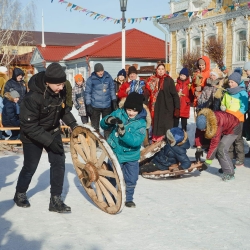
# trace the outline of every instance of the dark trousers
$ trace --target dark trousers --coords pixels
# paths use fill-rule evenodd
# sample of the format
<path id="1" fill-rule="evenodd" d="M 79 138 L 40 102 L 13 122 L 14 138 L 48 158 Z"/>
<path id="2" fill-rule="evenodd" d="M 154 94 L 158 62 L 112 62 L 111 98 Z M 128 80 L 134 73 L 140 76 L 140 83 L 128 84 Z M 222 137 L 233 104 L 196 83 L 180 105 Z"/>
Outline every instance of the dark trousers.
<path id="1" fill-rule="evenodd" d="M 232 144 L 229 149 L 229 154 L 231 159 L 234 159 L 234 155 L 235 153 L 236 160 L 240 161 L 240 162 L 244 163 L 245 158 L 244 147 L 244 142 L 242 137 L 243 123 L 244 122 L 240 122 L 240 132 L 235 140 Z"/>
<path id="2" fill-rule="evenodd" d="M 94 129 L 99 132 L 100 116 L 101 114 L 102 116 L 102 118 L 110 114 L 112 111 L 111 107 L 107 108 L 94 108 L 93 106 L 92 110 L 91 119 L 91 124 Z M 105 139 L 107 139 L 110 133 L 110 130 L 106 130 L 105 132 L 104 130 L 104 135 Z"/>
<path id="3" fill-rule="evenodd" d="M 88 116 L 81 116 L 81 120 L 83 124 L 89 123 L 88 122 Z"/>
<path id="4" fill-rule="evenodd" d="M 187 118 L 174 118 L 174 127 L 178 127 L 179 125 L 179 119 L 181 119 L 181 123 L 182 129 L 186 131 L 187 129 Z"/>
<path id="5" fill-rule="evenodd" d="M 18 178 L 16 189 L 17 192 L 23 193 L 27 191 L 32 178 L 36 170 L 40 160 L 44 146 L 38 143 L 23 143 L 24 160 L 24 164 Z M 65 154 L 57 154 L 53 153 L 50 149 L 45 147 L 48 154 L 48 158 L 50 165 L 50 183 L 51 187 L 50 191 L 52 196 L 57 195 L 61 195 L 63 186 L 64 175 L 65 171 Z M 55 137 L 59 140 L 61 140 L 60 134 Z"/>
<path id="6" fill-rule="evenodd" d="M 9 140 L 16 140 L 20 138 L 20 130 L 11 130 L 12 135 L 9 137 Z"/>

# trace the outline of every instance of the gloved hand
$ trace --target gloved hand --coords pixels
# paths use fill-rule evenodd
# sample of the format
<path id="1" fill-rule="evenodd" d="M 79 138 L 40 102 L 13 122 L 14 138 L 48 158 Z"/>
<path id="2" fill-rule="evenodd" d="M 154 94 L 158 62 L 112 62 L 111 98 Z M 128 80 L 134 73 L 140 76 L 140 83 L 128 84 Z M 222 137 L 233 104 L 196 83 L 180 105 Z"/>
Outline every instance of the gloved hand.
<path id="1" fill-rule="evenodd" d="M 64 152 L 63 144 L 61 140 L 59 140 L 56 138 L 54 138 L 54 139 L 50 145 L 49 144 L 49 149 L 56 154 L 63 154 Z"/>
<path id="2" fill-rule="evenodd" d="M 118 118 L 116 118 L 118 127 L 117 133 L 118 131 L 118 133 L 121 137 L 124 136 L 125 132 L 125 128 L 123 122 Z"/>
<path id="3" fill-rule="evenodd" d="M 205 170 L 211 165 L 212 161 L 213 160 L 206 160 L 202 165 L 201 169 L 198 170 L 201 172 L 204 170 Z"/>
<path id="4" fill-rule="evenodd" d="M 117 122 L 117 118 L 113 116 L 110 116 L 106 118 L 105 123 L 111 125 L 115 125 Z"/>
<path id="5" fill-rule="evenodd" d="M 112 100 L 113 109 L 116 110 L 118 109 L 117 101 L 116 100 Z"/>
<path id="6" fill-rule="evenodd" d="M 79 126 L 76 122 L 72 122 L 74 123 L 69 124 L 69 128 L 70 127 L 72 131 L 78 126 Z"/>
<path id="7" fill-rule="evenodd" d="M 179 118 L 180 116 L 180 109 L 175 108 L 174 111 L 174 117 Z"/>
<path id="8" fill-rule="evenodd" d="M 88 114 L 91 115 L 93 111 L 92 107 L 89 103 L 89 105 L 86 105 L 86 109 Z"/>
<path id="9" fill-rule="evenodd" d="M 201 160 L 201 155 L 203 158 L 203 152 L 202 148 L 197 148 L 195 154 L 196 162 L 202 161 Z"/>

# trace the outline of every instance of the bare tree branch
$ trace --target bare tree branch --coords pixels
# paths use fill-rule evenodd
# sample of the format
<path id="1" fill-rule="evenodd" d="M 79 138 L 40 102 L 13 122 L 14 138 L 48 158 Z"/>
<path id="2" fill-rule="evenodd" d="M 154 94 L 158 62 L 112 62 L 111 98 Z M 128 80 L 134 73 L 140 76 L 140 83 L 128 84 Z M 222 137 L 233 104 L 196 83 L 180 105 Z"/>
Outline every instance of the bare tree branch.
<path id="1" fill-rule="evenodd" d="M 0 0 L 0 65 L 4 65 L 7 66 L 14 60 L 18 53 L 13 53 L 13 50 L 18 52 L 18 47 L 28 45 L 33 41 L 29 39 L 30 35 L 30 31 L 34 30 L 34 24 L 35 6 L 32 0 L 26 5 L 22 6 L 22 0 Z"/>

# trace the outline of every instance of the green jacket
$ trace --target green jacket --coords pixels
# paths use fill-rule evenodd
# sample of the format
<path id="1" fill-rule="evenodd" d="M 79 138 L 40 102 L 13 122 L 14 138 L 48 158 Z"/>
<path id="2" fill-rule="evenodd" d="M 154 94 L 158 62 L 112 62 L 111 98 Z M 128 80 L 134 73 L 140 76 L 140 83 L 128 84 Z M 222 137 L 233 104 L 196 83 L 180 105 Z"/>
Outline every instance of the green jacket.
<path id="1" fill-rule="evenodd" d="M 112 130 L 107 140 L 108 144 L 110 145 L 118 160 L 120 164 L 121 163 L 129 162 L 139 160 L 140 156 L 140 148 L 143 141 L 145 137 L 146 131 L 146 116 L 147 114 L 145 108 L 134 118 L 130 120 L 125 110 L 122 108 L 112 112 L 111 114 L 105 117 L 101 120 L 100 125 L 102 129 L 106 130 L 111 128 Z M 109 116 L 113 116 L 121 119 L 124 125 L 125 129 L 125 133 L 123 136 L 119 136 L 117 132 L 117 125 L 109 125 L 104 122 Z"/>

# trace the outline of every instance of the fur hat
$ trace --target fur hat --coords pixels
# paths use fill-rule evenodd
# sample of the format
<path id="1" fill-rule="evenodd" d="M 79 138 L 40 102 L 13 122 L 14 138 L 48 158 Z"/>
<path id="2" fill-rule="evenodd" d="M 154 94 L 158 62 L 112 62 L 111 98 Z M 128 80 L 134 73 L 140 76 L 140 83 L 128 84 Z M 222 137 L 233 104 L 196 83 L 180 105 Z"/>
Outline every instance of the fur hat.
<path id="1" fill-rule="evenodd" d="M 183 141 L 184 139 L 184 132 L 181 128 L 177 127 L 173 127 L 173 128 L 167 130 L 167 131 L 166 135 L 168 140 L 171 141 L 171 146 L 174 146 L 179 143 Z"/>
<path id="2" fill-rule="evenodd" d="M 207 124 L 207 120 L 205 115 L 198 115 L 198 117 L 196 119 L 196 126 L 199 130 L 203 130 L 206 129 L 207 125 L 206 122 Z"/>
<path id="3" fill-rule="evenodd" d="M 4 66 L 0 66 L 0 73 L 4 73 L 8 71 L 8 69 Z"/>
<path id="4" fill-rule="evenodd" d="M 141 94 L 139 94 L 135 92 L 131 92 L 127 97 L 125 102 L 124 105 L 124 109 L 131 109 L 135 111 L 138 111 L 139 114 L 141 112 L 143 108 L 143 104 L 144 96 Z"/>
<path id="5" fill-rule="evenodd" d="M 239 85 L 241 81 L 241 75 L 239 73 L 235 72 L 233 72 L 228 78 L 228 80 L 231 80 L 235 82 Z"/>
<path id="6" fill-rule="evenodd" d="M 104 68 L 102 64 L 101 63 L 97 63 L 96 65 L 95 63 L 94 70 L 96 72 L 104 71 Z"/>
<path id="7" fill-rule="evenodd" d="M 14 98 L 19 98 L 20 97 L 19 93 L 15 90 L 11 90 L 13 91 L 10 91 L 10 96 Z"/>
<path id="8" fill-rule="evenodd" d="M 128 76 L 132 73 L 133 73 L 137 74 L 137 70 L 134 66 L 130 66 L 128 69 Z"/>
<path id="9" fill-rule="evenodd" d="M 84 79 L 82 75 L 83 74 L 78 74 L 74 76 L 75 81 L 77 82 L 84 81 Z"/>
<path id="10" fill-rule="evenodd" d="M 243 69 L 246 70 L 250 70 L 250 61 L 249 61 L 245 63 Z"/>
<path id="11" fill-rule="evenodd" d="M 123 69 L 119 71 L 117 75 L 117 77 L 120 76 L 124 76 L 125 79 L 126 77 L 126 73 L 125 69 Z"/>
<path id="12" fill-rule="evenodd" d="M 52 84 L 56 84 L 63 83 L 66 81 L 66 75 L 63 68 L 62 67 L 59 63 L 51 63 L 47 68 L 45 72 L 45 82 Z"/>
<path id="13" fill-rule="evenodd" d="M 180 76 L 182 74 L 186 76 L 187 77 L 189 77 L 189 73 L 187 68 L 183 68 L 180 72 Z"/>
<path id="14" fill-rule="evenodd" d="M 211 70 L 210 75 L 212 74 L 216 76 L 218 78 L 223 78 L 223 74 L 221 70 L 219 68 L 215 68 Z"/>
<path id="15" fill-rule="evenodd" d="M 235 68 L 234 71 L 235 72 L 239 73 L 242 77 L 243 73 L 242 68 L 238 67 L 239 68 Z"/>

